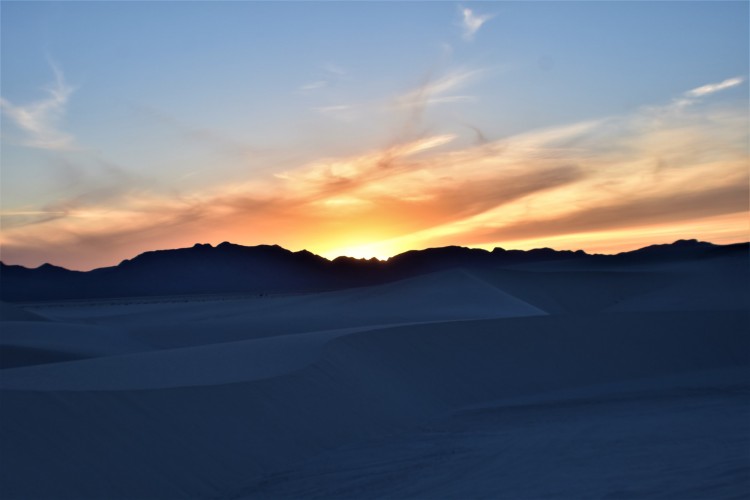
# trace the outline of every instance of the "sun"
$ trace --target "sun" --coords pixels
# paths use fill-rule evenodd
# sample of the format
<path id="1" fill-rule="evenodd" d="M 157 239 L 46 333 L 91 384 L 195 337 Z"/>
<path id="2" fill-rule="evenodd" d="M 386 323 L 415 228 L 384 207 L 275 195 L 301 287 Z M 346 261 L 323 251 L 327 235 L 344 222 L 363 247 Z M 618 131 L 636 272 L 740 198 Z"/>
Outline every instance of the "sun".
<path id="1" fill-rule="evenodd" d="M 386 260 L 392 255 L 384 245 L 379 243 L 370 243 L 372 244 L 367 244 L 345 247 L 338 247 L 324 253 L 324 256 L 332 259 L 341 256 L 345 256 L 360 259 L 368 259 L 375 258 L 382 261 Z"/>

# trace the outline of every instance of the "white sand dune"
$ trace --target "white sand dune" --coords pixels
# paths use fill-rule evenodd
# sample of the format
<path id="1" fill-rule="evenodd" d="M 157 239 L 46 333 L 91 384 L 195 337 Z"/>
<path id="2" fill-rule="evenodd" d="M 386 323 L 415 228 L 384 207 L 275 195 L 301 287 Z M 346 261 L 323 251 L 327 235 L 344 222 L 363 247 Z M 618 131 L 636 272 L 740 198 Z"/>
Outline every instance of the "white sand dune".
<path id="1" fill-rule="evenodd" d="M 52 363 L 87 358 L 112 355 L 146 350 L 151 348 L 114 328 L 54 321 L 44 315 L 5 303 L 0 302 L 0 368 L 5 368 Z"/>
<path id="2" fill-rule="evenodd" d="M 566 261 L 518 265 L 507 268 L 476 272 L 476 276 L 551 314 L 572 313 L 584 313 L 607 310 L 620 311 L 697 310 L 721 310 L 750 309 L 750 265 L 736 256 L 684 262 L 659 262 L 613 266 L 583 266 L 579 263 Z"/>
<path id="3" fill-rule="evenodd" d="M 613 306 L 623 301 L 630 300 L 671 286 L 682 281 L 682 275 L 674 272 L 654 271 L 590 271 L 530 270 L 498 269 L 475 272 L 477 277 L 551 314 L 580 313 L 600 311 Z"/>
<path id="4" fill-rule="evenodd" d="M 148 351 L 122 355 L 100 353 L 100 357 L 88 356 L 94 359 L 83 359 L 61 363 L 27 366 L 4 371 L 0 380 L 0 389 L 49 391 L 134 390 L 226 384 L 249 381 L 282 375 L 304 367 L 319 358 L 324 346 L 336 337 L 379 328 L 375 327 L 357 327 L 335 330 L 285 335 L 197 346 Z M 79 349 L 80 357 L 84 358 L 83 351 Z"/>
<path id="5" fill-rule="evenodd" d="M 609 307 L 612 311 L 663 310 L 723 310 L 750 309 L 750 265 L 739 269 L 711 270 L 695 272 L 684 272 L 670 285 L 649 291 L 640 295 L 629 297 Z"/>
<path id="6" fill-rule="evenodd" d="M 318 294 L 178 303 L 73 303 L 32 309 L 56 321 L 5 321 L 0 332 L 3 345 L 68 353 L 85 359 L 60 359 L 0 370 L 0 441 L 4 458 L 0 473 L 3 498 L 503 498 L 664 497 L 733 498 L 748 488 L 750 426 L 744 418 L 750 411 L 750 314 L 741 302 L 713 301 L 708 291 L 689 299 L 696 307 L 648 311 L 658 297 L 694 293 L 693 288 L 680 286 L 684 271 L 655 269 L 626 274 L 542 271 L 443 272 L 381 286 Z M 716 278 L 727 292 L 735 282 Z"/>
<path id="7" fill-rule="evenodd" d="M 6 370 L 0 382 L 0 388 L 47 390 L 111 390 L 142 389 L 234 383 L 280 375 L 300 368 L 316 359 L 325 344 L 336 337 L 366 330 L 402 324 L 426 323 L 462 319 L 541 315 L 543 311 L 511 296 L 462 271 L 452 271 L 429 275 L 386 285 L 339 292 L 225 302 L 207 302 L 198 307 L 193 304 L 149 303 L 46 308 L 59 320 L 65 318 L 83 320 L 88 306 L 98 327 L 88 326 L 91 331 L 101 330 L 99 338 L 90 342 L 82 335 L 85 325 L 65 325 L 55 340 L 43 334 L 43 328 L 12 324 L 7 325 L 10 335 L 3 335 L 5 344 L 28 347 L 32 339 L 49 339 L 48 345 L 63 349 L 59 344 L 64 343 L 71 356 L 77 352 L 79 358 L 91 358 L 97 345 L 107 345 L 110 349 L 99 353 L 107 359 L 89 359 Z M 298 332 L 319 326 L 348 325 L 370 325 L 292 334 L 282 334 L 286 331 Z M 111 332 L 104 335 L 105 328 L 116 329 L 124 322 L 128 325 L 115 341 Z M 148 351 L 136 338 L 153 343 L 155 336 L 160 348 Z M 165 348 L 165 337 L 179 347 Z M 247 340 L 226 341 L 230 338 L 251 338 Z M 274 324 L 275 329 L 261 327 Z"/>
<path id="8" fill-rule="evenodd" d="M 5 391 L 2 436 L 5 451 L 16 457 L 12 468 L 4 469 L 2 480 L 10 497 L 54 497 L 56 492 L 65 491 L 77 498 L 112 497 L 205 497 L 244 493 L 267 474 L 290 469 L 292 463 L 313 458 L 318 453 L 349 443 L 405 431 L 453 410 L 500 399 L 611 382 L 623 382 L 670 375 L 747 366 L 750 347 L 745 329 L 748 319 L 746 312 L 677 312 L 495 319 L 406 326 L 342 336 L 330 342 L 319 359 L 302 369 L 286 375 L 243 383 L 150 390 L 90 391 Z M 46 482 L 31 481 L 37 470 L 45 470 Z M 76 472 L 83 468 L 93 471 L 84 482 Z"/>
<path id="9" fill-rule="evenodd" d="M 159 348 L 167 348 L 233 341 L 287 334 L 393 324 L 480 318 L 507 317 L 545 314 L 545 312 L 461 270 L 455 270 L 426 275 L 385 285 L 322 293 L 258 297 L 201 302 L 197 304 L 186 299 L 178 303 L 145 302 L 140 304 L 99 303 L 61 307 L 42 307 L 34 309 L 61 321 L 87 321 L 124 328 L 135 338 Z"/>
<path id="10" fill-rule="evenodd" d="M 91 358 L 143 351 L 151 348 L 114 328 L 91 325 L 53 322 L 17 321 L 0 322 L 0 365 L 4 368 L 72 360 L 84 358 Z M 3 377 L 0 381 L 0 386 L 7 379 Z"/>
<path id="11" fill-rule="evenodd" d="M 0 321 L 48 321 L 49 319 L 39 314 L 34 313 L 7 303 L 0 300 Z"/>
<path id="12" fill-rule="evenodd" d="M 710 371 L 636 380 L 485 403 L 433 419 L 412 432 L 376 438 L 333 449 L 281 471 L 261 476 L 238 494 L 237 498 L 334 498 L 338 499 L 401 498 L 491 498 L 495 499 L 580 498 L 739 498 L 750 486 L 747 470 L 750 418 L 748 395 L 736 384 L 750 375 L 747 369 Z"/>

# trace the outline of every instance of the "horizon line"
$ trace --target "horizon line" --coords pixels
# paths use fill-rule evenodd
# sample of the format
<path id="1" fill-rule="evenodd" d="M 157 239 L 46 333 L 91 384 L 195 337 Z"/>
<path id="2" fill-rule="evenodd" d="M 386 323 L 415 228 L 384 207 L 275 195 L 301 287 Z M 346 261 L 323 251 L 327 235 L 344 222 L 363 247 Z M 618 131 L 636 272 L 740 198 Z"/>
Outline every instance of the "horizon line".
<path id="1" fill-rule="evenodd" d="M 485 248 L 459 245 L 450 245 L 412 249 L 392 255 L 385 259 L 374 257 L 369 258 L 340 255 L 333 258 L 329 258 L 305 249 L 297 250 L 291 250 L 278 244 L 261 243 L 254 245 L 246 245 L 224 241 L 215 245 L 210 243 L 196 243 L 190 246 L 171 248 L 160 248 L 142 251 L 130 258 L 124 259 L 114 265 L 95 267 L 84 269 L 78 269 L 61 266 L 49 262 L 45 262 L 35 267 L 28 267 L 21 264 L 6 263 L 0 256 L 0 264 L 7 266 L 16 266 L 31 270 L 49 266 L 77 272 L 86 272 L 118 266 L 125 262 L 133 260 L 144 254 L 155 252 L 185 250 L 200 247 L 208 247 L 214 249 L 228 245 L 246 248 L 277 247 L 293 254 L 297 254 L 305 252 L 330 262 L 343 258 L 367 262 L 375 261 L 385 263 L 397 257 L 408 253 L 449 248 L 460 248 L 470 250 L 476 250 L 491 253 L 495 250 L 512 251 L 526 253 L 541 250 L 551 250 L 557 252 L 563 252 L 580 253 L 591 256 L 615 256 L 635 252 L 649 247 L 674 245 L 681 242 L 706 243 L 715 246 L 728 246 L 746 244 L 750 244 L 750 239 L 730 243 L 720 244 L 695 238 L 680 238 L 671 242 L 661 243 L 655 243 L 641 247 L 614 253 L 590 253 L 582 249 L 560 249 L 549 247 L 540 247 L 524 250 L 497 246 L 489 250 Z"/>

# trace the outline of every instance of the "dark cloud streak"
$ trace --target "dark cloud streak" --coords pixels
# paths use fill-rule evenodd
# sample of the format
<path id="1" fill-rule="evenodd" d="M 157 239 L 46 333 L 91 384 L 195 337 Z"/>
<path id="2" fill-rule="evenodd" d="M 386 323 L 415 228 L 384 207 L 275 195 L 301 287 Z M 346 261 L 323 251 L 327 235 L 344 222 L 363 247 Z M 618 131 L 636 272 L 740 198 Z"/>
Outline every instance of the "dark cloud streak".
<path id="1" fill-rule="evenodd" d="M 736 213 L 747 212 L 750 190 L 746 182 L 744 185 L 734 184 L 698 191 L 639 198 L 631 198 L 616 203 L 594 206 L 566 215 L 554 218 L 531 220 L 492 229 L 472 232 L 467 238 L 473 244 L 479 244 L 510 240 L 516 240 L 576 233 L 642 226 L 647 225 L 681 222 L 701 218 Z"/>

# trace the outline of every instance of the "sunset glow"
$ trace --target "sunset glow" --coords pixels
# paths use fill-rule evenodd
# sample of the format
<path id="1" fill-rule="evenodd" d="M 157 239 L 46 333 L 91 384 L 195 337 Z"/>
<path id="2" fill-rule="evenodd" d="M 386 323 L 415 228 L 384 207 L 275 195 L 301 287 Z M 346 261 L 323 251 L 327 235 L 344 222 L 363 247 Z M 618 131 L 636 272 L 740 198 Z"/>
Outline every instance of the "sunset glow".
<path id="1" fill-rule="evenodd" d="M 277 244 L 293 250 L 305 249 L 329 257 L 385 258 L 406 250 L 449 245 L 527 249 L 541 246 L 611 253 L 688 237 L 724 243 L 749 240 L 748 9 L 747 3 L 572 3 L 388 4 L 150 3 L 62 3 L 3 4 L 2 29 L 2 261 L 34 267 L 48 261 L 78 270 L 114 264 L 143 251 L 204 243 Z M 565 14 L 578 24 L 561 43 L 548 22 Z M 228 25 L 195 42 L 187 37 L 203 23 Z M 365 28 L 355 37 L 347 23 L 359 23 L 370 18 L 380 30 Z M 264 29 L 245 29 L 237 19 L 263 19 Z M 602 56 L 607 48 L 622 47 L 619 61 Z M 189 60 L 178 54 L 175 40 L 188 43 Z M 629 47 L 626 38 L 636 31 L 643 39 Z M 128 37 L 129 29 L 144 32 L 141 42 Z M 58 42 L 79 27 L 80 32 L 66 43 Z"/>

